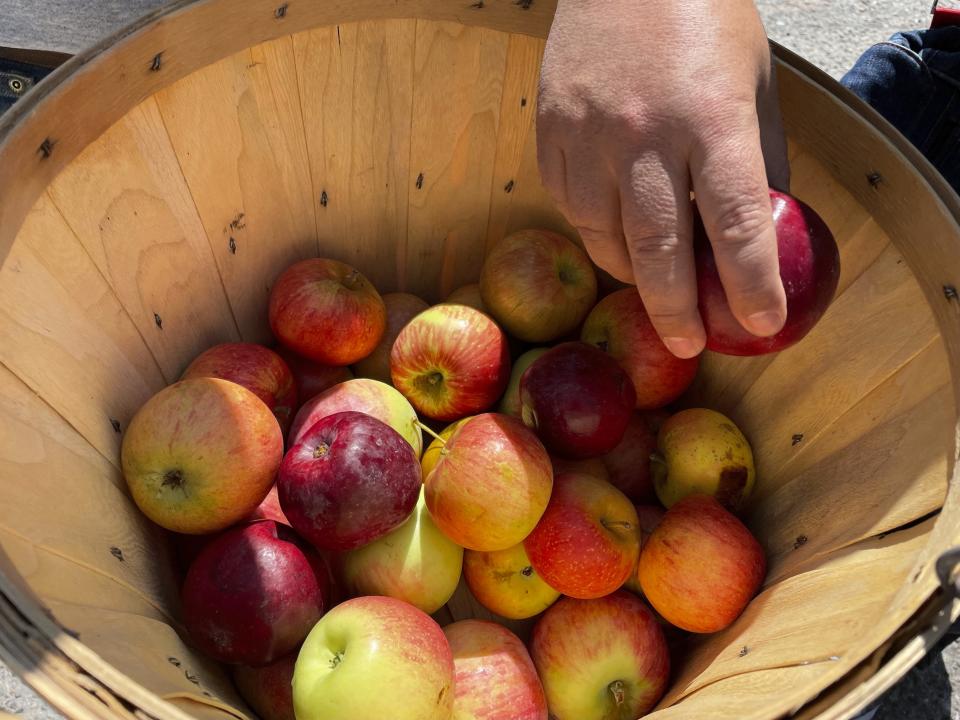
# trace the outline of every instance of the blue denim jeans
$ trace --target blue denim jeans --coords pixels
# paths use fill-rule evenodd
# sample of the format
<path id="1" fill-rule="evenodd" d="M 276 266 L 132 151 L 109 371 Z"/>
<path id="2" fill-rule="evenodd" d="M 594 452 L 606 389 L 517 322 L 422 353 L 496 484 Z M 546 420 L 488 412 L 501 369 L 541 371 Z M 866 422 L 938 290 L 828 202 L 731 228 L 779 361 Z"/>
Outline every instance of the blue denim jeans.
<path id="1" fill-rule="evenodd" d="M 842 79 L 842 83 L 875 108 L 924 154 L 954 188 L 960 193 L 960 27 L 952 26 L 929 30 L 899 32 L 886 41 L 868 49 Z"/>

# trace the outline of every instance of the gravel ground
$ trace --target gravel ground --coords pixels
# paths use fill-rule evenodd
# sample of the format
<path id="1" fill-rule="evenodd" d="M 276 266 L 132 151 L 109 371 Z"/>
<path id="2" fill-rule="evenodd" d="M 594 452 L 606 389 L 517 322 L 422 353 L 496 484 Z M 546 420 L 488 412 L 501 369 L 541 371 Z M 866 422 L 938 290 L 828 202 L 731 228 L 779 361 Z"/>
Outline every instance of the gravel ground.
<path id="1" fill-rule="evenodd" d="M 838 78 L 850 67 L 863 50 L 899 30 L 925 27 L 929 22 L 930 0 L 757 0 L 770 37 L 800 54 Z M 163 4 L 163 0 L 0 0 L 0 45 L 76 52 L 145 12 Z M 942 651 L 932 653 L 887 696 L 873 720 L 960 720 L 960 643 L 953 642 Z M 59 717 L 0 663 L 0 710 L 34 720 Z"/>

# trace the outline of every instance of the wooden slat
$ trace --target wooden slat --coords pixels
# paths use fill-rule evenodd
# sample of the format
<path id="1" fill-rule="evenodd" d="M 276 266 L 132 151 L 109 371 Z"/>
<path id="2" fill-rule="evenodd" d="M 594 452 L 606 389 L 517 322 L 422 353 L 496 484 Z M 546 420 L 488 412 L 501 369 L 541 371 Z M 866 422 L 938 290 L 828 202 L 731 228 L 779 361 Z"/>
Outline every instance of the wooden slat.
<path id="1" fill-rule="evenodd" d="M 319 253 L 348 263 L 360 269 L 382 293 L 397 289 L 405 273 L 407 230 L 411 111 L 413 96 L 413 59 L 416 23 L 413 19 L 392 21 L 344 24 L 295 35 L 293 41 L 310 165 L 314 186 L 313 202 L 318 223 Z"/>
<path id="2" fill-rule="evenodd" d="M 187 77 L 156 95 L 157 104 L 206 232 L 243 339 L 256 343 L 270 340 L 267 312 L 269 288 L 278 274 L 295 261 L 316 255 L 316 224 L 309 167 L 304 149 L 305 139 L 292 41 L 289 37 L 248 48 Z"/>
<path id="3" fill-rule="evenodd" d="M 47 405 L 12 374 L 0 367 L 0 476 L 4 479 L 0 486 L 0 530 L 34 546 L 93 573 L 108 577 L 136 593 L 158 610 L 173 613 L 177 605 L 177 589 L 167 544 L 160 530 L 140 514 L 129 497 L 118 469 L 106 460 Z"/>
<path id="4" fill-rule="evenodd" d="M 147 398 L 166 384 L 164 376 L 114 292 L 45 195 L 29 215 L 17 242 L 0 273 L 0 361 L 39 394 L 111 462 L 118 464 L 120 436 L 110 421 L 115 419 L 122 428 Z"/>
<path id="5" fill-rule="evenodd" d="M 502 33 L 444 22 L 418 21 L 415 44 L 409 198 L 409 211 L 405 290 L 431 300 L 440 300 L 456 288 L 476 279 L 482 259 L 490 206 L 490 190 L 493 177 L 503 84 L 509 37 Z"/>
<path id="6" fill-rule="evenodd" d="M 191 358 L 210 345 L 239 338 L 206 237 L 155 103 L 148 101 L 140 105 L 83 152 L 51 185 L 50 196 L 97 266 L 110 283 L 168 378 L 177 378 Z"/>

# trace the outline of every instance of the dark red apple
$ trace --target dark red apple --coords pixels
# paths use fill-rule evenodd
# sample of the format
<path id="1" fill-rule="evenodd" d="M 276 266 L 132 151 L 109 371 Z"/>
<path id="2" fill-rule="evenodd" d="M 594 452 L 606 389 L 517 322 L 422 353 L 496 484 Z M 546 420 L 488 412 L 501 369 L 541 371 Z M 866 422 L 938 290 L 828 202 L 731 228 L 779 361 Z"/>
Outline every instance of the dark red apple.
<path id="1" fill-rule="evenodd" d="M 625 494 L 636 504 L 657 502 L 650 467 L 650 456 L 657 451 L 657 435 L 660 425 L 670 416 L 664 411 L 636 411 L 631 417 L 620 443 L 611 451 L 601 457 L 610 482 Z"/>
<path id="2" fill-rule="evenodd" d="M 258 667 L 252 667 L 244 665 L 236 666 L 233 672 L 234 681 L 242 697 L 256 712 L 262 720 L 295 720 L 292 695 L 292 680 L 298 652 L 292 652 L 271 663 Z"/>
<path id="3" fill-rule="evenodd" d="M 182 589 L 183 617 L 190 638 L 199 650 L 220 662 L 256 665 L 268 663 L 296 649 L 326 609 L 323 589 L 326 585 L 325 567 L 312 550 L 303 546 L 289 528 L 272 521 L 259 521 L 226 532 L 209 543 L 191 565 Z"/>
<path id="4" fill-rule="evenodd" d="M 297 389 L 298 408 L 317 395 L 329 388 L 353 378 L 354 376 L 350 368 L 345 366 L 324 365 L 304 357 L 279 344 L 274 351 L 283 358 L 292 372 Z"/>
<path id="5" fill-rule="evenodd" d="M 700 217 L 696 215 L 694 235 L 699 306 L 707 337 L 708 350 L 731 355 L 749 356 L 777 352 L 801 340 L 823 316 L 835 295 L 840 275 L 840 256 L 834 237 L 824 221 L 812 208 L 792 196 L 770 189 L 770 198 L 777 237 L 780 272 L 787 299 L 787 318 L 783 330 L 771 337 L 755 337 L 741 326 L 731 311 L 720 279 L 713 252 Z"/>
<path id="6" fill-rule="evenodd" d="M 392 428 L 379 420 L 363 413 L 348 411 L 328 416 L 314 424 L 288 452 L 280 468 L 278 486 L 281 506 L 296 531 L 319 549 L 341 551 L 352 550 L 380 538 L 398 527 L 408 518 L 416 505 L 421 485 L 421 469 L 418 457 L 408 442 Z"/>
<path id="7" fill-rule="evenodd" d="M 594 457 L 611 451 L 620 443 L 635 406 L 635 390 L 630 378 L 614 359 L 599 349 L 582 342 L 567 342 L 557 346 L 537 359 L 522 375 L 520 383 L 521 413 L 524 423 L 534 429 L 549 451 L 559 456 L 574 459 Z"/>

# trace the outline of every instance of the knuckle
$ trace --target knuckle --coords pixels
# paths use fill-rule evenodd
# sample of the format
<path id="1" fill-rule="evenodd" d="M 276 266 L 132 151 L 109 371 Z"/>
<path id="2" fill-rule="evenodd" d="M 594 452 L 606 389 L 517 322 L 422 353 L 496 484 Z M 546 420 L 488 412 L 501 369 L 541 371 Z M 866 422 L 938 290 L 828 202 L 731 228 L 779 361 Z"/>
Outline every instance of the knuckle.
<path id="1" fill-rule="evenodd" d="M 713 242 L 725 250 L 741 250 L 754 245 L 759 237 L 772 228 L 772 218 L 770 209 L 768 205 L 756 200 L 744 201 L 740 200 L 725 207 L 721 207 L 712 224 L 714 232 Z"/>
<path id="2" fill-rule="evenodd" d="M 629 237 L 627 241 L 628 250 L 636 263 L 644 266 L 661 267 L 668 264 L 672 265 L 681 247 L 683 241 L 679 234 L 674 232 L 639 235 Z"/>

